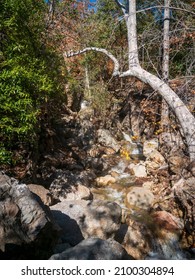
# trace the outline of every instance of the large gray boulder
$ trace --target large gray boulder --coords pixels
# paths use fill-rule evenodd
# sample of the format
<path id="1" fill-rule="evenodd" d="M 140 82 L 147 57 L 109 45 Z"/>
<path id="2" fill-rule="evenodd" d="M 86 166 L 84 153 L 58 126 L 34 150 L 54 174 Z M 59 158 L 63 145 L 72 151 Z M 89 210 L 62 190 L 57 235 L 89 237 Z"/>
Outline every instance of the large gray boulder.
<path id="1" fill-rule="evenodd" d="M 18 181 L 5 175 L 0 172 L 0 258 L 20 258 L 20 253 L 23 254 L 22 258 L 40 258 L 44 258 L 44 249 L 48 253 L 52 246 L 56 241 L 60 229 L 54 223 L 49 209 L 42 203 L 40 199 L 36 200 L 37 197 L 33 195 L 25 184 L 19 184 Z M 17 252 L 13 249 L 17 247 Z M 35 255 L 41 253 L 41 256 Z M 21 246 L 23 249 L 20 250 Z"/>
<path id="2" fill-rule="evenodd" d="M 74 246 L 84 239 L 91 237 L 98 237 L 104 239 L 113 238 L 120 226 L 122 211 L 119 205 L 113 202 L 104 201 L 98 200 L 91 201 L 79 200 L 74 201 L 64 201 L 50 207 L 54 218 L 59 225 L 63 229 L 62 238 L 62 242 L 67 242 Z"/>
<path id="3" fill-rule="evenodd" d="M 84 240 L 74 247 L 68 249 L 61 253 L 50 256 L 50 260 L 131 260 L 133 259 L 119 243 L 112 239 L 104 240 L 97 238 L 91 238 Z"/>
<path id="4" fill-rule="evenodd" d="M 97 132 L 98 139 L 98 143 L 99 143 L 104 146 L 107 147 L 111 148 L 116 152 L 118 152 L 120 148 L 120 146 L 116 140 L 114 138 L 109 131 L 110 130 L 103 129 L 99 129 Z"/>

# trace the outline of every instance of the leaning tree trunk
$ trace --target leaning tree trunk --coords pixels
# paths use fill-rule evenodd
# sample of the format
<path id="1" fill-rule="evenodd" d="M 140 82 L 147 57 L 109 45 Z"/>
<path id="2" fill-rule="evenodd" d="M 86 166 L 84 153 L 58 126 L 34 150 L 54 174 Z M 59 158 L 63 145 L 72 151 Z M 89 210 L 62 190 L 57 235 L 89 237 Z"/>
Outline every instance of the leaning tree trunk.
<path id="1" fill-rule="evenodd" d="M 186 143 L 188 147 L 189 157 L 190 155 L 190 160 L 195 160 L 195 119 L 188 109 L 175 92 L 163 81 L 154 75 L 150 73 L 138 66 L 137 67 L 133 67 L 128 71 L 127 72 L 122 74 L 122 76 L 127 76 L 131 75 L 136 77 L 142 81 L 148 84 L 163 97 L 166 102 L 172 110 L 176 116 L 178 120 L 183 131 L 184 136 L 186 140 Z"/>
<path id="2" fill-rule="evenodd" d="M 133 76 L 137 78 L 145 83 L 149 84 L 153 89 L 159 93 L 169 106 L 175 114 L 178 119 L 184 135 L 189 152 L 190 160 L 195 160 L 195 119 L 188 109 L 182 101 L 172 89 L 166 83 L 166 82 L 156 76 L 145 70 L 140 66 L 138 56 L 137 36 L 136 21 L 136 0 L 129 0 L 129 5 L 124 6 L 119 0 L 115 0 L 124 13 L 124 17 L 126 21 L 127 28 L 128 44 L 128 50 L 129 68 L 126 72 L 120 73 L 119 68 L 119 63 L 117 59 L 111 53 L 106 50 L 101 48 L 89 47 L 77 52 L 72 52 L 64 54 L 66 57 L 70 57 L 76 55 L 89 51 L 96 51 L 101 52 L 107 55 L 114 63 L 114 67 L 113 76 L 125 77 L 128 76 Z"/>

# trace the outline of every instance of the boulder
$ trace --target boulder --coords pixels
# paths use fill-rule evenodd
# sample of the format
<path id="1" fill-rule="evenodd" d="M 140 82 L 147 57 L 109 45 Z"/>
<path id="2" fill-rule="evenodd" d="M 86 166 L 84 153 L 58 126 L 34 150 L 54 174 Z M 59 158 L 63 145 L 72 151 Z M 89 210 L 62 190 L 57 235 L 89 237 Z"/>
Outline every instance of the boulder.
<path id="1" fill-rule="evenodd" d="M 158 139 L 156 138 L 148 140 L 146 140 L 143 144 L 143 153 L 145 157 L 148 157 L 151 153 L 152 152 L 155 150 L 158 150 L 159 146 Z"/>
<path id="2" fill-rule="evenodd" d="M 95 179 L 97 186 L 101 187 L 108 186 L 110 184 L 114 184 L 116 182 L 116 178 L 110 175 L 105 175 L 107 176 L 104 176 L 96 178 L 96 181 Z"/>
<path id="3" fill-rule="evenodd" d="M 61 253 L 50 256 L 50 260 L 131 260 L 133 259 L 119 243 L 114 240 L 110 239 L 106 240 L 103 240 L 99 238 L 89 238 L 85 240 L 84 240 L 74 247 L 68 249 Z"/>
<path id="4" fill-rule="evenodd" d="M 161 153 L 156 150 L 154 150 L 147 156 L 146 163 L 145 161 L 147 173 L 149 173 L 149 174 L 156 170 L 157 170 L 162 167 L 166 165 L 165 159 L 164 158 L 161 154 Z"/>
<path id="5" fill-rule="evenodd" d="M 147 209 L 151 207 L 154 201 L 154 196 L 150 189 L 141 187 L 133 187 L 127 192 L 126 199 L 126 205 L 130 207 L 138 207 L 142 209 Z"/>
<path id="6" fill-rule="evenodd" d="M 147 177 L 146 169 L 145 164 L 144 162 L 141 162 L 137 164 L 132 163 L 127 167 L 130 169 L 130 173 L 136 177 Z"/>
<path id="7" fill-rule="evenodd" d="M 55 199 L 59 199 L 61 201 L 67 199 L 90 199 L 93 197 L 88 189 L 88 188 L 95 177 L 96 177 L 94 173 L 86 171 L 78 172 L 74 172 L 67 170 L 57 170 L 56 173 L 56 179 L 54 179 L 49 188 L 50 192 L 51 192 Z"/>
<path id="8" fill-rule="evenodd" d="M 121 225 L 121 227 L 117 233 L 115 238 L 125 249 L 129 255 L 130 255 L 137 260 L 139 260 L 144 259 L 147 255 L 152 249 L 150 242 L 150 237 L 152 241 L 152 238 L 150 232 L 144 224 L 144 223 L 131 220 L 128 221 L 130 225 L 124 224 Z"/>
<path id="9" fill-rule="evenodd" d="M 33 194 L 38 196 L 42 201 L 45 205 L 50 206 L 54 204 L 55 202 L 55 201 L 52 195 L 49 190 L 48 190 L 41 185 L 33 184 L 28 184 L 27 186 L 29 189 Z"/>
<path id="10" fill-rule="evenodd" d="M 172 232 L 181 232 L 184 228 L 184 224 L 181 219 L 180 219 L 176 217 L 170 213 L 166 211 L 158 211 L 152 214 L 153 221 L 154 220 L 155 225 L 157 226 L 164 231 L 164 230 Z"/>
<path id="11" fill-rule="evenodd" d="M 184 155 L 179 155 L 179 153 L 176 155 L 170 156 L 168 159 L 169 167 L 170 171 L 174 173 L 175 174 L 181 174 L 183 168 L 184 169 L 186 166 L 186 157 L 185 159 Z"/>
<path id="12" fill-rule="evenodd" d="M 43 205 L 40 199 L 36 200 L 35 196 L 33 195 L 25 184 L 19 184 L 18 181 L 0 173 L 0 258 L 19 258 L 24 254 L 23 258 L 44 258 L 48 253 L 57 240 L 59 232 L 59 227 L 56 226 L 52 219 L 51 213 L 47 207 Z M 37 254 L 41 254 L 38 257 Z"/>
<path id="13" fill-rule="evenodd" d="M 82 200 L 80 199 L 86 200 L 90 200 L 94 197 L 93 196 L 90 190 L 90 189 L 83 185 L 79 184 L 77 186 L 73 187 L 72 187 L 70 192 L 66 194 L 66 196 L 65 200 Z"/>
<path id="14" fill-rule="evenodd" d="M 114 138 L 109 131 L 109 130 L 104 129 L 100 129 L 97 131 L 98 143 L 99 143 L 104 146 L 107 147 L 111 148 L 116 152 L 118 152 L 120 148 L 120 146 L 116 140 Z"/>
<path id="15" fill-rule="evenodd" d="M 91 201 L 79 200 L 74 201 L 64 201 L 59 203 L 55 205 L 50 208 L 52 212 L 54 218 L 59 225 L 63 230 L 61 238 L 63 243 L 67 242 L 73 246 L 77 244 L 84 239 L 91 237 L 98 237 L 103 239 L 107 239 L 114 236 L 115 232 L 119 229 L 120 225 L 122 212 L 120 206 L 113 202 L 106 202 L 98 200 Z"/>

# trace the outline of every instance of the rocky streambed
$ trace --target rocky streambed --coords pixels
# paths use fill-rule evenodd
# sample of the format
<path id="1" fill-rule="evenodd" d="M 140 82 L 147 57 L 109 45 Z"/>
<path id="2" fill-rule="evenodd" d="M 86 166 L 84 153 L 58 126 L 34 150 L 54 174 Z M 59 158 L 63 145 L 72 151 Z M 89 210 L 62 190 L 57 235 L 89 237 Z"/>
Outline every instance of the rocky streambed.
<path id="1" fill-rule="evenodd" d="M 195 180 L 193 167 L 187 169 L 182 157 L 177 154 L 170 158 L 171 166 L 159 151 L 159 143 L 157 138 L 145 140 L 143 144 L 132 140 L 129 134 L 123 132 L 121 140 L 117 140 L 109 130 L 103 129 L 96 130 L 87 114 L 81 114 L 79 124 L 74 121 L 72 127 L 70 120 L 64 131 L 60 130 L 62 141 L 53 154 L 45 154 L 43 161 L 37 170 L 37 180 L 18 181 L 0 172 L 0 259 L 7 259 L 146 259 L 194 259 L 194 249 L 193 206 L 190 197 L 194 195 Z M 179 203 L 186 209 L 179 208 Z"/>

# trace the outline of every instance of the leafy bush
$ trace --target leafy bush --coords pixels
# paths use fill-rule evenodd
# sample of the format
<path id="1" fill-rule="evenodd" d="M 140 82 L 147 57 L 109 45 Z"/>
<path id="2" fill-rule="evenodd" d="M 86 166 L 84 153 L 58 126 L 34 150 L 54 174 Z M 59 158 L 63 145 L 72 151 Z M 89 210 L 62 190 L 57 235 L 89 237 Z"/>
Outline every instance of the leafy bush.
<path id="1" fill-rule="evenodd" d="M 31 142 L 36 141 L 38 133 L 40 129 L 40 122 L 43 114 L 52 107 L 51 102 L 55 104 L 53 108 L 60 103 L 62 88 L 61 82 L 62 76 L 60 70 L 59 58 L 54 53 L 51 47 L 48 46 L 46 39 L 46 4 L 40 0 L 35 1 L 31 0 L 25 0 L 23 1 L 15 0 L 0 1 L 0 37 L 4 39 L 0 43 L 0 137 L 0 163 L 11 163 L 11 150 L 15 148 L 20 141 Z"/>

